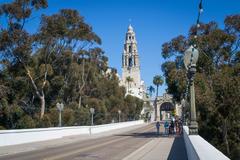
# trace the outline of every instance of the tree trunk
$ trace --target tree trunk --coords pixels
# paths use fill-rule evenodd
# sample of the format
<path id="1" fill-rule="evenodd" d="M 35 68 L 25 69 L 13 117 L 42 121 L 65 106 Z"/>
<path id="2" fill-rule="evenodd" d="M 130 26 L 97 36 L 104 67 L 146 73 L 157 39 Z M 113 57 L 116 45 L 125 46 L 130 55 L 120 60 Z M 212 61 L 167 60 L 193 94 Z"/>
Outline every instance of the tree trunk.
<path id="1" fill-rule="evenodd" d="M 44 115 L 45 111 L 45 97 L 43 89 L 46 83 L 46 77 L 47 73 L 45 73 L 45 79 L 43 83 L 41 93 L 39 91 L 34 80 L 33 81 L 33 77 L 31 75 L 30 70 L 28 70 L 25 66 L 25 68 L 27 72 L 27 74 L 30 79 L 32 84 L 37 96 L 40 100 L 41 108 L 40 119 L 42 119 Z"/>
<path id="2" fill-rule="evenodd" d="M 45 99 L 44 95 L 39 97 L 40 99 L 41 106 L 41 110 L 40 119 L 42 119 L 44 115 L 45 111 Z"/>
<path id="3" fill-rule="evenodd" d="M 79 99 L 78 109 L 82 108 L 81 107 L 82 96 L 80 94 Z"/>
<path id="4" fill-rule="evenodd" d="M 158 87 L 160 86 L 157 85 L 156 98 L 158 97 Z"/>
<path id="5" fill-rule="evenodd" d="M 228 141 L 227 137 L 228 139 L 228 135 L 227 130 L 228 132 L 227 127 L 227 119 L 224 119 L 223 124 L 223 139 L 225 144 L 227 155 L 230 155 L 229 145 Z"/>

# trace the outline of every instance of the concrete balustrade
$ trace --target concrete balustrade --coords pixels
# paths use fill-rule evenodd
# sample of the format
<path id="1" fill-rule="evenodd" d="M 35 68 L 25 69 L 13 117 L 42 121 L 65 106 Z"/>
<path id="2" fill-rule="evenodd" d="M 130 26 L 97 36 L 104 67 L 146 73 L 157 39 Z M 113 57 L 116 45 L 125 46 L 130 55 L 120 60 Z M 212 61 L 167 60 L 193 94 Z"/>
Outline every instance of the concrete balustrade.
<path id="1" fill-rule="evenodd" d="M 183 133 L 185 144 L 186 149 L 187 151 L 187 155 L 189 160 L 227 160 L 231 160 L 227 157 L 221 152 L 205 140 L 200 136 L 198 135 L 189 135 L 189 128 L 186 126 L 184 126 Z"/>
<path id="2" fill-rule="evenodd" d="M 34 129 L 27 129 L 7 130 L 0 130 L 0 146 L 4 146 L 20 144 L 34 142 L 49 140 L 65 137 L 64 136 L 80 135 L 87 134 L 95 134 L 121 128 L 128 127 L 136 125 L 142 124 L 145 122 L 142 120 L 137 120 L 139 121 L 124 122 L 118 123 L 114 123 L 102 125 L 90 126 L 83 126 L 63 127 L 42 128 Z"/>

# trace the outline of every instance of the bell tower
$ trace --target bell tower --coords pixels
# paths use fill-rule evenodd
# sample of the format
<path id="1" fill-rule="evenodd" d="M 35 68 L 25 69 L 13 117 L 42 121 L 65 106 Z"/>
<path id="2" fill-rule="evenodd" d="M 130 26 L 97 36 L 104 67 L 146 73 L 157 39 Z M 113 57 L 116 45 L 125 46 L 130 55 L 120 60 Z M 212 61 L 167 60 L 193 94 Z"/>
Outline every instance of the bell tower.
<path id="1" fill-rule="evenodd" d="M 142 90 L 141 83 L 140 70 L 139 57 L 137 47 L 137 43 L 135 33 L 132 26 L 130 24 L 129 26 L 126 35 L 125 39 L 124 48 L 122 56 L 122 80 L 127 90 L 127 94 L 135 95 L 139 95 L 141 88 Z M 130 78 L 132 80 L 129 80 L 129 76 Z"/>

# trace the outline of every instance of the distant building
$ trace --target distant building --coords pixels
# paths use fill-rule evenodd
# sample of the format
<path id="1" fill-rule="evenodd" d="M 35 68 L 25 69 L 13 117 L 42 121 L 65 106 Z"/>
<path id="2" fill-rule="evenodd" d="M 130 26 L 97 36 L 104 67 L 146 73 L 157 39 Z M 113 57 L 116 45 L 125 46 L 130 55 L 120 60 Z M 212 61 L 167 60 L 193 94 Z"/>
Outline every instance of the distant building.
<path id="1" fill-rule="evenodd" d="M 175 118 L 182 118 L 182 105 L 176 102 L 174 102 L 173 97 L 173 95 L 165 93 L 161 96 L 159 96 L 155 99 L 150 102 L 150 103 L 153 108 L 154 112 L 151 113 L 151 121 L 167 120 L 171 119 L 171 116 L 174 111 L 175 115 Z"/>
<path id="2" fill-rule="evenodd" d="M 127 95 L 131 95 L 137 97 L 141 99 L 145 99 L 146 93 L 146 89 L 144 83 L 145 82 L 141 80 L 140 71 L 140 65 L 139 56 L 137 48 L 137 42 L 136 38 L 135 33 L 132 26 L 130 24 L 129 26 L 126 35 L 125 39 L 124 48 L 122 56 L 122 78 L 120 82 L 120 85 L 125 86 Z"/>

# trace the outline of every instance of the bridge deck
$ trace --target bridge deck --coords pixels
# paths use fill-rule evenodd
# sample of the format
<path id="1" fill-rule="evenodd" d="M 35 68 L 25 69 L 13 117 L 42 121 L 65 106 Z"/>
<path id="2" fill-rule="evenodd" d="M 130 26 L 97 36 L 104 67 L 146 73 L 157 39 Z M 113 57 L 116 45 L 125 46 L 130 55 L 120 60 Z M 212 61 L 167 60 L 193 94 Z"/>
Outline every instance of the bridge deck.
<path id="1" fill-rule="evenodd" d="M 178 135 L 172 135 L 168 136 L 161 134 L 160 136 L 156 136 L 155 132 L 145 132 L 144 134 L 146 138 L 148 137 L 155 136 L 155 138 L 154 138 L 143 146 L 124 158 L 124 160 L 172 160 L 187 160 L 187 154 L 183 137 Z M 162 131 L 163 129 L 159 130 Z"/>
<path id="2" fill-rule="evenodd" d="M 45 148 L 35 148 L 38 144 L 38 146 L 44 142 L 6 147 L 5 146 L 5 150 L 8 150 L 8 155 L 1 155 L 0 159 L 7 159 L 12 160 L 23 159 L 27 160 L 36 159 L 47 159 L 51 160 L 56 159 L 72 159 L 95 160 L 113 160 L 128 159 L 135 160 L 133 159 L 150 160 L 164 160 L 168 159 L 173 160 L 186 160 L 186 154 L 185 145 L 182 137 L 176 136 L 165 136 L 163 135 L 157 136 L 155 131 L 155 127 L 154 123 L 149 125 L 143 125 L 137 128 L 132 127 L 132 130 L 121 129 L 121 132 L 116 132 L 112 135 L 106 136 L 101 136 L 93 138 L 93 136 L 83 136 L 83 139 L 75 139 L 75 137 L 71 137 L 72 142 L 67 143 L 66 139 L 58 140 L 63 142 L 60 144 L 56 144 L 56 139 L 45 143 Z M 16 153 L 16 148 L 21 149 L 22 153 Z M 4 147 L 1 147 L 0 150 L 2 153 Z M 163 132 L 163 128 L 161 127 L 161 132 Z"/>

